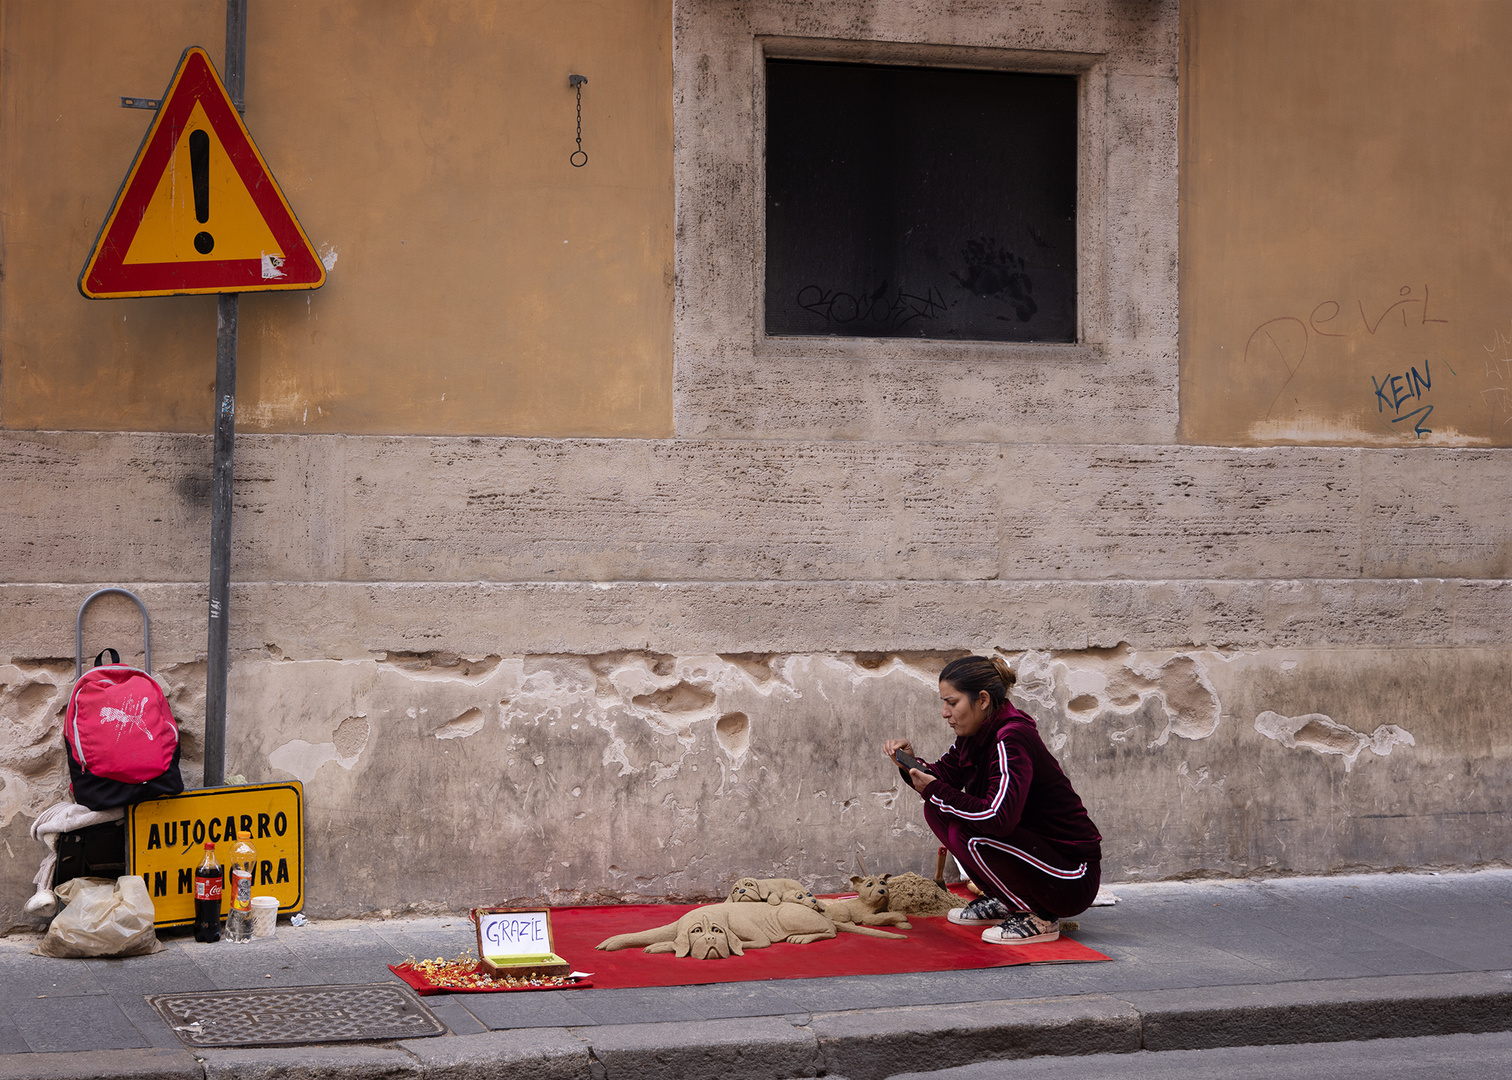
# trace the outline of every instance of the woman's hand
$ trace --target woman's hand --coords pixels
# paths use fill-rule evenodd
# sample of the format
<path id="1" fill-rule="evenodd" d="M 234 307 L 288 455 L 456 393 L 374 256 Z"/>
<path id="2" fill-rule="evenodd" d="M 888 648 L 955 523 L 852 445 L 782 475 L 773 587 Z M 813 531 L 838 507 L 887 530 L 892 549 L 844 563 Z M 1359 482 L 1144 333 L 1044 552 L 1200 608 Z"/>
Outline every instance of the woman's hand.
<path id="1" fill-rule="evenodd" d="M 897 764 L 894 754 L 900 749 L 913 756 L 917 757 L 909 741 L 904 739 L 891 739 L 884 742 L 884 755 Z"/>
<path id="2" fill-rule="evenodd" d="M 897 765 L 895 754 L 900 750 L 912 756 L 917 757 L 911 745 L 907 740 L 899 739 L 892 739 L 884 742 L 884 754 Z M 935 777 L 916 769 L 910 769 L 908 774 L 911 785 L 922 794 Z"/>

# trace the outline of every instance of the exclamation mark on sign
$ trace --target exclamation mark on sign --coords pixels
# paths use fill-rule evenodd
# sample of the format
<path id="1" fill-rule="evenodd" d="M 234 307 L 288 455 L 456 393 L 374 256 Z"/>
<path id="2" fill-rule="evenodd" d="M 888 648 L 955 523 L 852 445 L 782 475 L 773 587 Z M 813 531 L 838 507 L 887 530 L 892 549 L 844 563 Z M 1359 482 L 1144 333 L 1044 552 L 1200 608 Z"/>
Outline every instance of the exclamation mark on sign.
<path id="1" fill-rule="evenodd" d="M 196 219 L 202 225 L 208 222 L 209 212 L 209 166 L 210 144 L 208 133 L 202 129 L 197 129 L 189 135 L 189 154 Z M 214 247 L 214 237 L 207 231 L 199 231 L 193 241 L 194 247 L 202 255 L 209 255 Z"/>

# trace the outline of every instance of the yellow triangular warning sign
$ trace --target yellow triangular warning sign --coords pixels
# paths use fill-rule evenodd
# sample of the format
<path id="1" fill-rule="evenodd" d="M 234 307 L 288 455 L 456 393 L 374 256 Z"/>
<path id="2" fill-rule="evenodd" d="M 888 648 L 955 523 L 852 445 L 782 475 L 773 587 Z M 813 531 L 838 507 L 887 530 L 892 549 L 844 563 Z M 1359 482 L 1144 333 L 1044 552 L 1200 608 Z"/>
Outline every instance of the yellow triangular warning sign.
<path id="1" fill-rule="evenodd" d="M 317 288 L 324 283 L 324 269 L 250 137 L 203 48 L 186 50 L 79 280 L 81 293 L 94 298 Z"/>
<path id="2" fill-rule="evenodd" d="M 259 259 L 265 254 L 284 255 L 199 104 L 195 103 L 178 144 L 141 217 L 140 224 L 122 260 L 126 265 L 180 260 Z M 196 153 L 199 148 L 203 131 L 203 153 Z"/>

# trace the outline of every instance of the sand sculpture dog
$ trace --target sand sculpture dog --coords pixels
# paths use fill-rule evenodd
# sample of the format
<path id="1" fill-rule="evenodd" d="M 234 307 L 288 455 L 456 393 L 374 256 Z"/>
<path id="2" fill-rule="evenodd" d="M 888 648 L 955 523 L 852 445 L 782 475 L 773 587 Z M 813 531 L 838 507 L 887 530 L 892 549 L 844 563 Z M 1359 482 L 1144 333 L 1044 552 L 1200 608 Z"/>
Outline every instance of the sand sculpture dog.
<path id="1" fill-rule="evenodd" d="M 760 879 L 753 877 L 743 877 L 734 884 L 728 897 L 728 902 L 764 902 L 774 905 L 782 903 L 782 894 L 789 891 L 804 891 L 802 884 L 798 880 L 781 878 Z"/>
<path id="2" fill-rule="evenodd" d="M 642 945 L 648 953 L 672 952 L 677 956 L 704 959 L 743 955 L 745 949 L 765 948 L 777 941 L 803 944 L 834 938 L 839 928 L 832 920 L 809 907 L 794 903 L 763 904 L 731 902 L 695 908 L 671 924 L 635 933 L 616 935 L 598 944 L 597 949 L 611 952 Z M 850 927 L 852 931 L 893 938 L 902 936 L 868 928 Z"/>
<path id="3" fill-rule="evenodd" d="M 853 875 L 850 879 L 851 884 L 857 889 L 858 895 L 852 899 L 820 901 L 824 914 L 839 926 L 850 923 L 872 926 L 890 925 L 909 930 L 911 926 L 905 913 L 888 911 L 888 874 L 864 877 Z"/>
<path id="4" fill-rule="evenodd" d="M 671 924 L 636 933 L 616 935 L 598 944 L 597 949 L 612 951 L 643 945 L 648 953 L 672 952 L 679 957 L 720 958 L 742 954 L 745 948 L 764 948 L 776 941 L 787 941 L 798 944 L 833 938 L 836 932 L 833 922 L 816 911 L 797 904 L 775 904 L 732 903 L 728 902 L 695 908 Z"/>

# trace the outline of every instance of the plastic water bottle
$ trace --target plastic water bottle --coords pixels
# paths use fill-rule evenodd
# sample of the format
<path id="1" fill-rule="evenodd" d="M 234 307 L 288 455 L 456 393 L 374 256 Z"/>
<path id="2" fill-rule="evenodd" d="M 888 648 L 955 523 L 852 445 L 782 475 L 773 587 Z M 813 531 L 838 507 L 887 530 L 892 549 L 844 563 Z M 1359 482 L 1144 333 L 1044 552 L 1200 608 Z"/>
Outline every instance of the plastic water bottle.
<path id="1" fill-rule="evenodd" d="M 236 842 L 228 858 L 229 884 L 232 891 L 231 904 L 225 926 L 225 936 L 229 941 L 241 943 L 251 941 L 253 934 L 251 916 L 251 892 L 257 868 L 257 853 L 248 839 L 241 839 Z"/>

